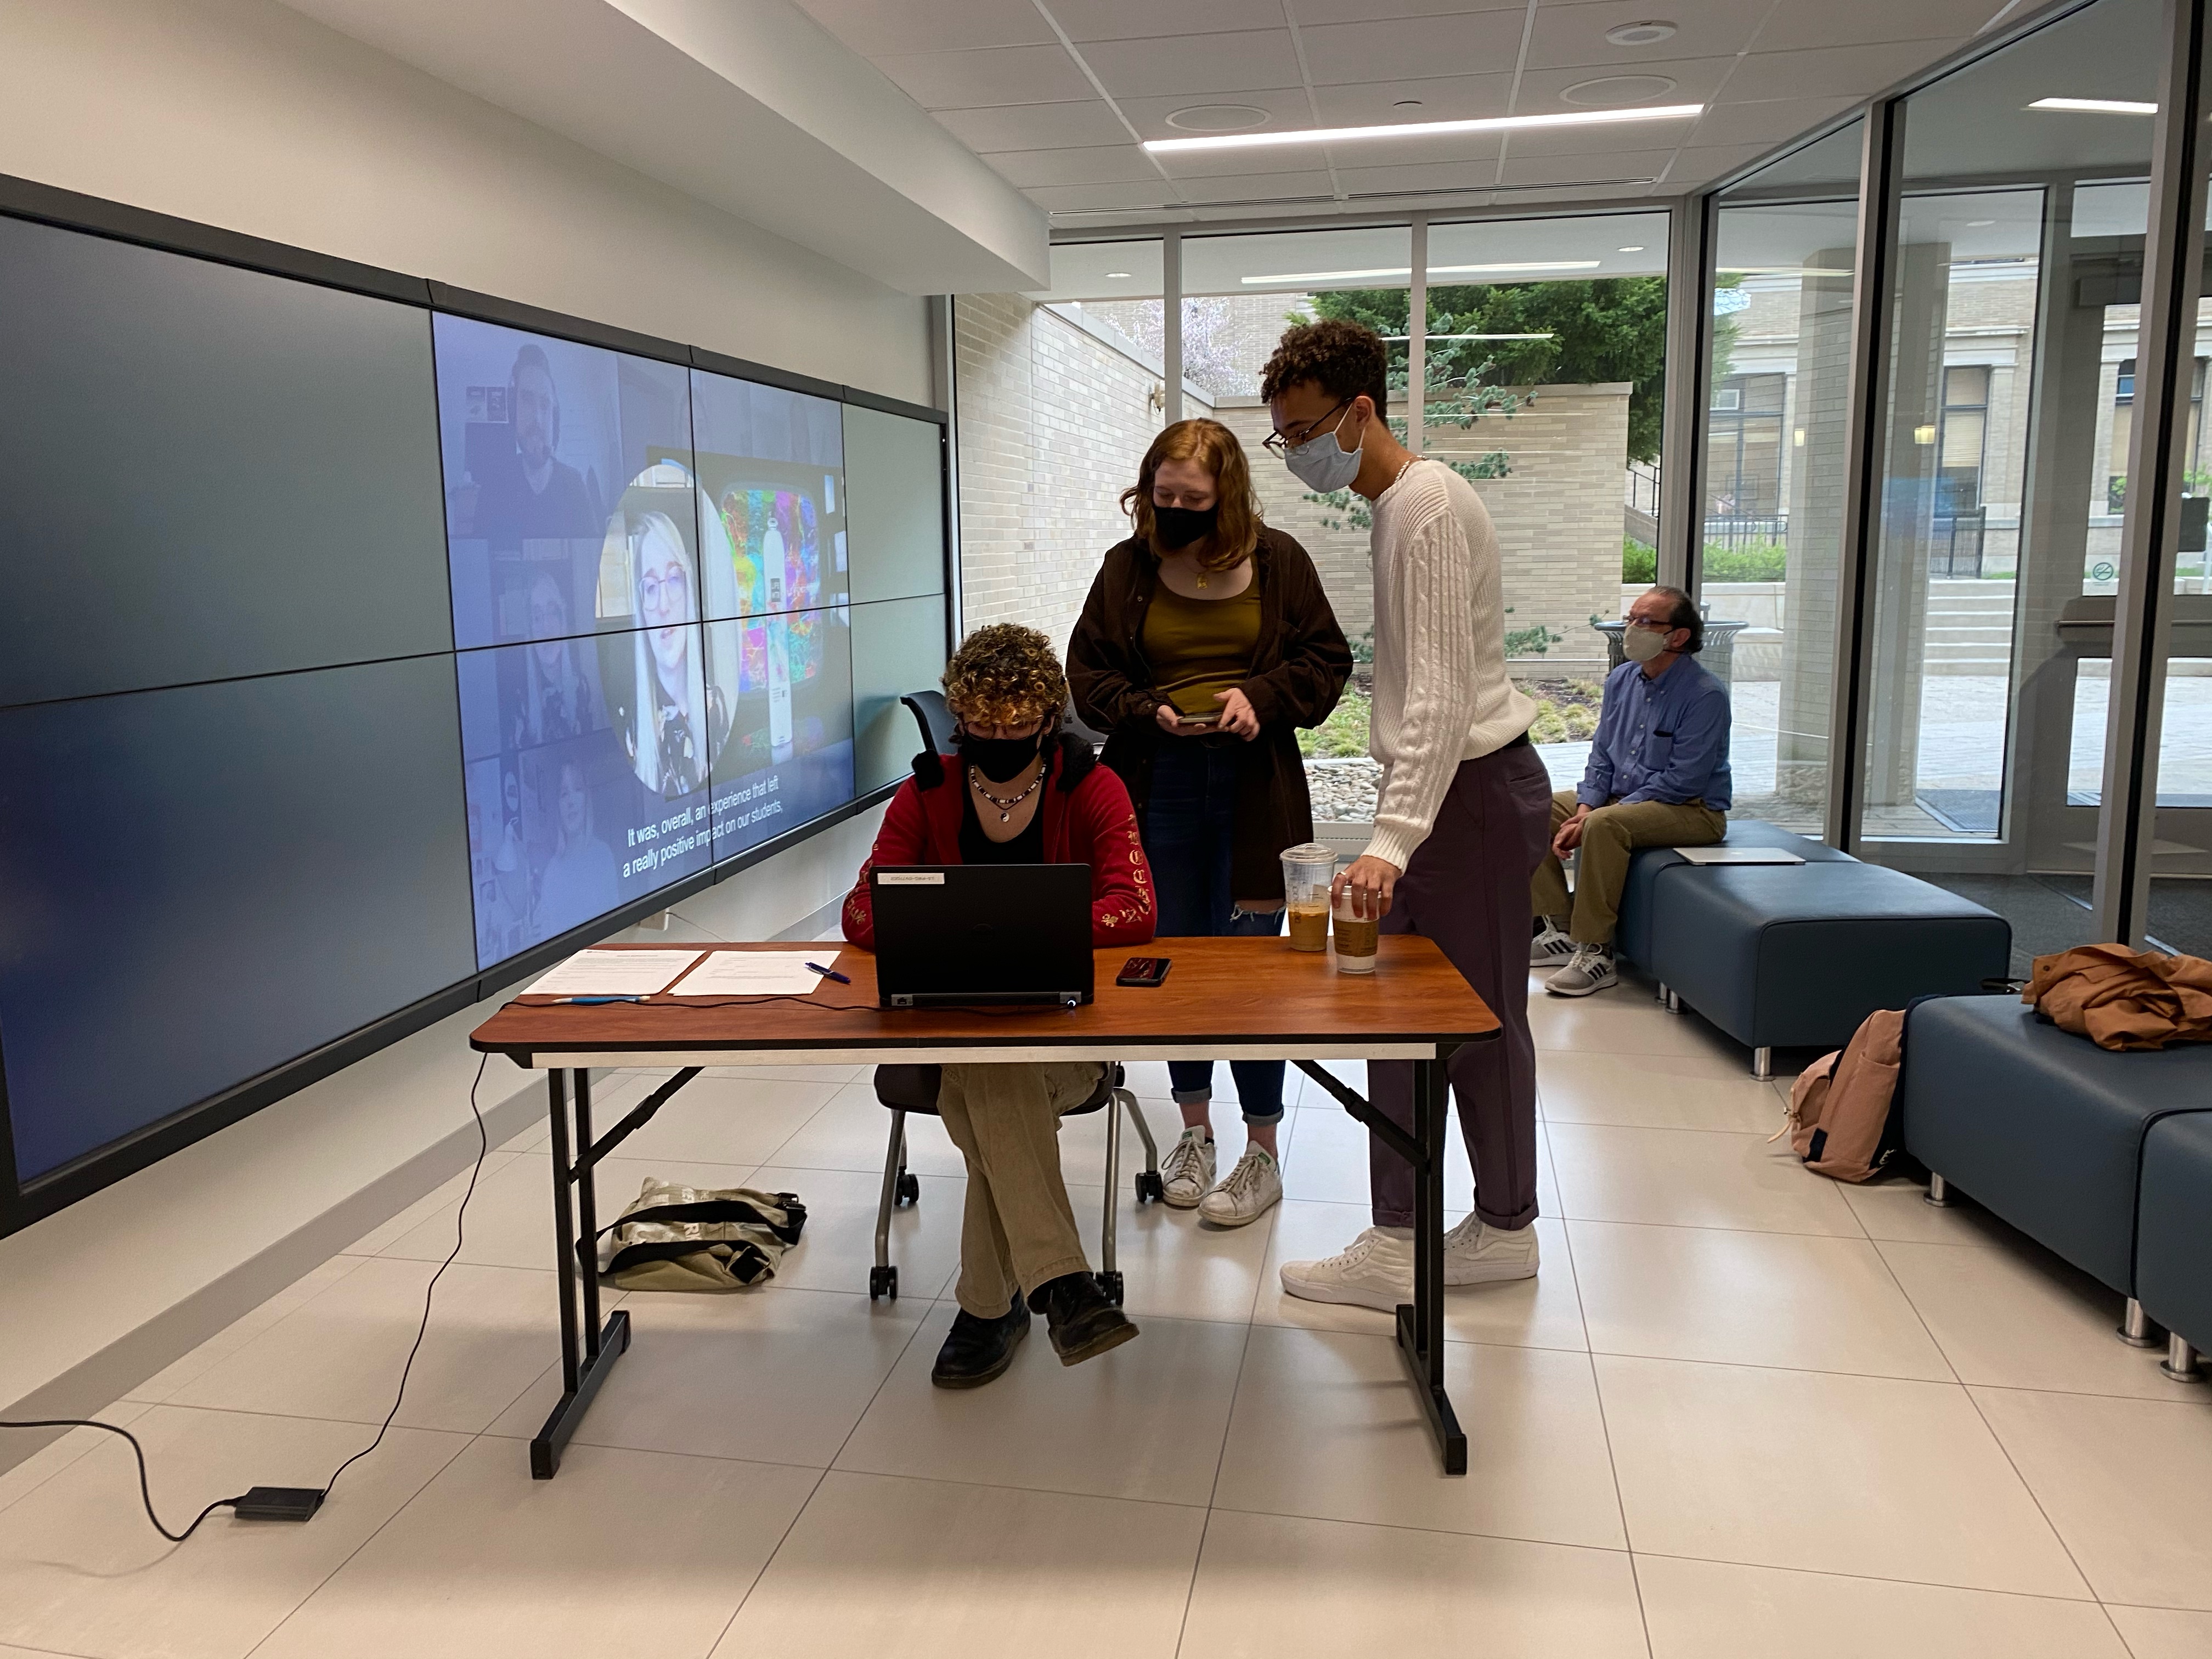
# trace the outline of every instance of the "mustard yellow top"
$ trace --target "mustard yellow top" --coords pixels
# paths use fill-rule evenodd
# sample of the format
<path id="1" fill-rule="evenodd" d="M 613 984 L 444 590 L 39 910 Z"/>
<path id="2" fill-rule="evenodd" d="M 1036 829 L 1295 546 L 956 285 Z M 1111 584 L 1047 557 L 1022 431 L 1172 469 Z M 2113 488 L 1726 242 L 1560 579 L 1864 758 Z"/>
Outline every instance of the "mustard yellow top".
<path id="1" fill-rule="evenodd" d="M 1249 677 L 1261 625 L 1259 585 L 1256 574 L 1243 592 L 1230 599 L 1213 600 L 1187 598 L 1158 583 L 1143 625 L 1141 644 L 1154 674 L 1154 688 L 1185 715 L 1219 713 L 1223 706 L 1216 696 Z"/>

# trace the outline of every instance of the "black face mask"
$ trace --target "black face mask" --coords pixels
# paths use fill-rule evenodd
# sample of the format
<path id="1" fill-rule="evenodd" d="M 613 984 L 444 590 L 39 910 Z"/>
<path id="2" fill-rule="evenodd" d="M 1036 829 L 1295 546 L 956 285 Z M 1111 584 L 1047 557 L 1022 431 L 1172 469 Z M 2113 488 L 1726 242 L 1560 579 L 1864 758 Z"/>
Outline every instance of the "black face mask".
<path id="1" fill-rule="evenodd" d="M 1155 536 L 1160 545 L 1170 550 L 1178 550 L 1212 533 L 1216 527 L 1218 505 L 1204 509 L 1154 506 Z"/>
<path id="2" fill-rule="evenodd" d="M 1042 746 L 1042 732 L 1022 738 L 996 739 L 977 738 L 963 731 L 955 738 L 962 759 L 973 765 L 991 782 L 1005 784 L 1017 777 L 1036 758 Z"/>

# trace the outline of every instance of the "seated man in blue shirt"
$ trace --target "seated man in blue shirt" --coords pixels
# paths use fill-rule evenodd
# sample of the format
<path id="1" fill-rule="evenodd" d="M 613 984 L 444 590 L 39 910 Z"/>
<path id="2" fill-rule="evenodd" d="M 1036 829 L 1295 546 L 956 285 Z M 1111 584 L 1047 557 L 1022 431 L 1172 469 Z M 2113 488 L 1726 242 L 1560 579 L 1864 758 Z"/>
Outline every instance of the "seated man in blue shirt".
<path id="1" fill-rule="evenodd" d="M 1559 965 L 1546 983 L 1551 994 L 1581 997 L 1619 983 L 1611 945 L 1631 852 L 1638 847 L 1708 845 L 1722 841 L 1732 791 L 1728 755 L 1731 714 L 1728 690 L 1692 658 L 1702 646 L 1703 618 L 1686 593 L 1656 586 L 1638 598 L 1630 610 L 1622 642 L 1629 660 L 1608 674 L 1601 711 L 1583 781 L 1576 791 L 1558 793 L 1553 799 L 1554 842 L 1532 883 L 1533 913 L 1545 924 L 1532 943 L 1532 966 Z M 1561 860 L 1580 848 L 1577 885 L 1571 900 Z"/>

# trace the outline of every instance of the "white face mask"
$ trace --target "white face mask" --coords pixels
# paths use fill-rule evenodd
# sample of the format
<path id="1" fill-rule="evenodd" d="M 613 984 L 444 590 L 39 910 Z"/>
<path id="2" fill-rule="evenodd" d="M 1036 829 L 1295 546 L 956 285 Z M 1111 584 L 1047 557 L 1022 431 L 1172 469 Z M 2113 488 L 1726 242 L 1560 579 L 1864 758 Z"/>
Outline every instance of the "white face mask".
<path id="1" fill-rule="evenodd" d="M 1623 631 L 1623 653 L 1628 659 L 1639 664 L 1650 662 L 1666 652 L 1671 630 L 1655 632 L 1632 623 Z"/>
<path id="2" fill-rule="evenodd" d="M 1358 472 L 1365 430 L 1361 433 L 1361 445 L 1347 451 L 1340 446 L 1344 426 L 1351 418 L 1349 410 L 1334 431 L 1319 434 L 1285 453 L 1283 459 L 1291 471 L 1310 489 L 1324 495 L 1349 487 Z"/>

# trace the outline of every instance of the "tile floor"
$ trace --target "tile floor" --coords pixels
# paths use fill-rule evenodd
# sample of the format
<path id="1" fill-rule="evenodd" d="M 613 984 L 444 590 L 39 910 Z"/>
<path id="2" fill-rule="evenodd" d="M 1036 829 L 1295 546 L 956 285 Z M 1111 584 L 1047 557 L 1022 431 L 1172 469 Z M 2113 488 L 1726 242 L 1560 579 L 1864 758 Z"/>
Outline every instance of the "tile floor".
<path id="1" fill-rule="evenodd" d="M 928 1364 L 951 1314 L 962 1165 L 933 1121 L 914 1127 L 922 1200 L 894 1224 L 905 1297 L 872 1305 L 864 1293 L 886 1117 L 853 1070 L 703 1079 L 599 1170 L 609 1215 L 647 1174 L 796 1189 L 811 1207 L 809 1233 L 774 1287 L 731 1298 L 629 1296 L 637 1334 L 552 1483 L 529 1480 L 524 1444 L 557 1391 L 543 1130 L 489 1157 L 397 1426 L 304 1528 L 215 1520 L 184 1547 L 165 1547 L 139 1518 L 122 1444 L 82 1431 L 0 1478 L 0 1654 L 210 1659 L 811 1656 L 1565 1656 L 2150 1659 L 2212 1654 L 2212 1389 L 2178 1386 L 2112 1336 L 2116 1300 L 1971 1206 L 1935 1211 L 1906 1183 L 1845 1189 L 1806 1174 L 1775 1144 L 1782 1087 L 1749 1081 L 1741 1051 L 1630 988 L 1584 1003 L 1535 1002 L 1545 1124 L 1541 1278 L 1450 1297 L 1447 1372 L 1474 1446 L 1468 1477 L 1443 1479 L 1380 1315 L 1283 1297 L 1279 1263 L 1338 1248 L 1364 1224 L 1365 1137 L 1316 1090 L 1300 1090 L 1285 1135 L 1288 1201 L 1254 1228 L 1225 1233 L 1119 1195 L 1122 1262 L 1142 1339 L 1085 1368 L 1060 1369 L 1040 1334 L 1003 1381 L 975 1394 L 933 1391 Z M 422 1285 L 451 1242 L 458 1182 L 423 1200 L 113 1406 L 148 1443 L 156 1502 L 173 1517 L 253 1483 L 318 1483 L 381 1416 L 413 1331 Z M 1066 1133 L 1070 1185 L 1087 1229 L 1103 1200 L 1103 1126 L 1093 1117 Z M 1164 1067 L 1132 1068 L 1158 1135 L 1172 1133 Z M 619 1105 L 649 1083 L 633 1075 L 605 1092 Z M 1457 1149 L 1452 1212 L 1470 1201 Z"/>

